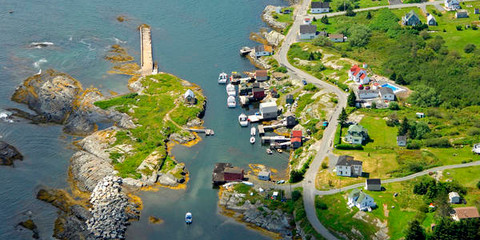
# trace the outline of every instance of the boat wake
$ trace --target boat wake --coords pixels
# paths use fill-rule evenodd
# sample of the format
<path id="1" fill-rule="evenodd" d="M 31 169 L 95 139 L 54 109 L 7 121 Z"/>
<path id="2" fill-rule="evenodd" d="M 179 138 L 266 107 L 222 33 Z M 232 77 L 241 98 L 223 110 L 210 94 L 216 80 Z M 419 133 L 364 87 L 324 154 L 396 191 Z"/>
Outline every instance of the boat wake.
<path id="1" fill-rule="evenodd" d="M 111 38 L 114 40 L 116 44 L 126 44 L 127 42 L 128 41 L 123 41 L 115 37 Z"/>
<path id="2" fill-rule="evenodd" d="M 40 49 L 46 47 L 52 46 L 55 44 L 51 42 L 33 42 L 28 45 L 32 48 L 35 48 Z"/>
<path id="3" fill-rule="evenodd" d="M 36 74 L 41 74 L 42 70 L 41 69 L 41 65 L 48 62 L 45 58 L 42 58 L 37 61 L 33 63 L 34 68 L 39 70 L 40 71 Z"/>
<path id="4" fill-rule="evenodd" d="M 92 44 L 85 41 L 88 39 L 81 39 L 80 42 L 81 43 L 85 45 L 86 45 L 89 50 L 89 51 L 93 51 L 97 49 L 96 48 L 91 46 L 93 45 Z"/>

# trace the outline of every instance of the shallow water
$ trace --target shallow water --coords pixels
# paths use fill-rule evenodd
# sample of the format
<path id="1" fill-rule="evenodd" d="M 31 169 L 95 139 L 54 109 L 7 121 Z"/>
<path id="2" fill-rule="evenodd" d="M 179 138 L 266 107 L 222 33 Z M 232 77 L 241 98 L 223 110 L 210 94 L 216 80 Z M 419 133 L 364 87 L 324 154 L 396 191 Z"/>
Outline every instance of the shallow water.
<path id="1" fill-rule="evenodd" d="M 185 1 L 147 0 L 138 2 L 128 1 L 119 2 L 83 0 L 61 2 L 50 0 L 32 0 L 27 3 L 10 0 L 0 0 L 0 97 L 0 109 L 15 107 L 25 109 L 25 106 L 11 102 L 10 97 L 17 86 L 26 78 L 42 69 L 53 68 L 67 73 L 81 81 L 84 87 L 95 86 L 108 95 L 108 90 L 122 93 L 127 91 L 126 84 L 127 76 L 106 74 L 112 65 L 103 59 L 110 45 L 118 43 L 126 47 L 135 58 L 139 59 L 139 37 L 136 28 L 140 23 L 148 23 L 152 28 L 154 59 L 158 62 L 161 71 L 169 72 L 201 86 L 208 99 L 205 126 L 215 130 L 215 136 L 206 138 L 192 148 L 176 147 L 174 153 L 178 161 L 185 162 L 190 173 L 190 180 L 186 190 L 161 189 L 156 192 L 144 192 L 140 194 L 144 202 L 141 220 L 132 224 L 128 229 L 127 237 L 131 239 L 154 239 L 166 237 L 176 239 L 188 237 L 198 239 L 263 239 L 267 237 L 219 214 L 217 206 L 218 192 L 211 187 L 211 172 L 215 162 L 231 162 L 235 165 L 247 168 L 247 163 L 259 163 L 282 170 L 287 166 L 287 154 L 267 156 L 263 147 L 249 144 L 249 130 L 238 125 L 237 116 L 243 111 L 239 108 L 227 110 L 225 88 L 215 83 L 219 72 L 253 70 L 249 61 L 238 56 L 239 47 L 253 44 L 248 39 L 249 33 L 264 26 L 259 16 L 266 4 L 286 4 L 278 0 L 239 0 Z M 69 159 L 73 153 L 72 137 L 62 133 L 62 127 L 57 125 L 33 125 L 23 121 L 11 123 L 1 121 L 0 128 L 2 139 L 16 146 L 25 156 L 24 161 L 16 162 L 14 167 L 0 167 L 0 221 L 0 239 L 24 239 L 32 235 L 26 231 L 19 234 L 15 227 L 16 223 L 26 219 L 25 213 L 31 210 L 34 222 L 39 226 L 41 238 L 50 239 L 56 212 L 54 207 L 35 199 L 35 193 L 40 185 L 63 188 L 68 186 L 66 181 Z M 194 214 L 194 224 L 185 227 L 183 220 L 186 210 Z M 149 225 L 148 218 L 151 214 L 166 221 L 160 225 Z M 55 45 L 40 48 L 30 48 L 31 42 L 51 42 Z M 129 20 L 120 24 L 116 19 L 117 15 L 125 15 Z"/>

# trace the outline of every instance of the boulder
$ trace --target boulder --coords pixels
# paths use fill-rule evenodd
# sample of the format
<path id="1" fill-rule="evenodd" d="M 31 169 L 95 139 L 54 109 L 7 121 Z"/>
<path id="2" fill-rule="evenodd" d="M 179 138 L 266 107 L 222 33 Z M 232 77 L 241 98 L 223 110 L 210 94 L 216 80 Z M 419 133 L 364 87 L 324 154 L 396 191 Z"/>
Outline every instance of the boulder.
<path id="1" fill-rule="evenodd" d="M 39 232 L 37 227 L 33 220 L 29 219 L 28 220 L 18 223 L 18 226 L 20 226 L 33 232 L 32 238 L 37 239 L 39 239 Z"/>
<path id="2" fill-rule="evenodd" d="M 7 165 L 12 166 L 15 159 L 16 160 L 23 160 L 23 157 L 21 153 L 13 146 L 3 141 L 0 141 L 0 165 Z"/>

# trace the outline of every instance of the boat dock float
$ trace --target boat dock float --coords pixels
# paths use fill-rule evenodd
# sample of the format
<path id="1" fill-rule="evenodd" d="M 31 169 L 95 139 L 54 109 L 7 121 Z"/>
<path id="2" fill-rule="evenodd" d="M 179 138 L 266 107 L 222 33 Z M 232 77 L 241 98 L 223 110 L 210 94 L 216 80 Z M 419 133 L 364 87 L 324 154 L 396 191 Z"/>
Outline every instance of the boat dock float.
<path id="1" fill-rule="evenodd" d="M 289 140 L 291 139 L 284 136 L 264 136 L 261 138 L 262 144 L 274 142 L 274 143 L 279 142 L 284 142 L 291 141 Z"/>

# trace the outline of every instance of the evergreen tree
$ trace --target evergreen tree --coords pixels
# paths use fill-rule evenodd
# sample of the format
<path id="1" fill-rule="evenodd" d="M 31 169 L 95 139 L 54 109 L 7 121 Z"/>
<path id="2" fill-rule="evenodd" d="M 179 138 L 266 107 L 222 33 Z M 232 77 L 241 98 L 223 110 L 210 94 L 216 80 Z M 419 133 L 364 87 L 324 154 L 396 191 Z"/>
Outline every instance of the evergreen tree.
<path id="1" fill-rule="evenodd" d="M 346 16 L 354 16 L 357 14 L 351 9 L 353 8 L 348 7 L 350 8 L 347 8 L 346 12 Z"/>
<path id="2" fill-rule="evenodd" d="M 401 85 L 405 85 L 407 84 L 405 80 L 404 80 L 402 75 L 398 75 L 398 76 L 395 81 L 396 83 Z"/>
<path id="3" fill-rule="evenodd" d="M 356 105 L 356 96 L 354 92 L 352 91 L 351 90 L 347 100 L 348 106 L 353 107 L 357 106 Z"/>
<path id="4" fill-rule="evenodd" d="M 346 124 L 347 119 L 348 121 L 348 115 L 345 110 L 345 108 L 342 108 L 342 111 L 338 118 L 338 122 L 343 128 Z"/>
<path id="5" fill-rule="evenodd" d="M 426 239 L 426 236 L 425 231 L 418 221 L 419 220 L 412 220 L 414 221 L 410 222 L 409 226 L 406 232 L 405 240 L 421 240 Z"/>
<path id="6" fill-rule="evenodd" d="M 403 136 L 407 134 L 410 128 L 410 126 L 408 122 L 408 119 L 405 117 L 402 122 L 402 124 L 401 124 L 398 132 L 398 136 Z"/>
<path id="7" fill-rule="evenodd" d="M 369 10 L 366 17 L 366 19 L 370 20 L 372 17 L 371 13 Z"/>
<path id="8" fill-rule="evenodd" d="M 329 24 L 329 21 L 327 15 L 325 15 L 321 18 L 321 22 L 325 24 Z"/>
<path id="9" fill-rule="evenodd" d="M 391 80 L 396 81 L 397 77 L 396 73 L 394 71 L 390 77 Z"/>

